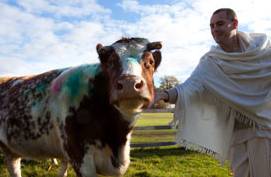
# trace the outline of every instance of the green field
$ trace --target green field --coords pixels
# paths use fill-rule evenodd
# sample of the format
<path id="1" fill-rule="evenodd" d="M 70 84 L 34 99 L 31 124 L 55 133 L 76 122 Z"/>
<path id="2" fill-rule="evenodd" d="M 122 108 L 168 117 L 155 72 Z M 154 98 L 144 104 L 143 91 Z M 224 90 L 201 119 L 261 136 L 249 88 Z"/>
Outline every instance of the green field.
<path id="1" fill-rule="evenodd" d="M 175 139 L 175 130 L 169 129 L 167 130 L 135 130 L 132 135 L 132 143 L 136 143 L 153 142 L 161 142 L 174 141 Z M 137 122 L 136 126 L 138 127 L 155 126 L 168 125 L 169 123 L 172 119 L 172 113 L 143 113 L 142 116 Z"/>
<path id="2" fill-rule="evenodd" d="M 136 124 L 136 126 L 153 126 L 164 125 L 168 125 L 168 123 L 172 120 L 173 116 L 172 113 L 142 113 L 140 118 L 138 120 Z"/>
<path id="3" fill-rule="evenodd" d="M 131 163 L 127 172 L 123 177 L 231 177 L 230 171 L 227 165 L 222 167 L 213 157 L 195 152 L 191 151 L 187 151 L 180 147 L 176 146 L 167 146 L 165 147 L 143 148 L 132 148 L 131 153 Z M 23 177 L 51 177 L 56 176 L 57 172 L 58 166 L 52 164 L 51 160 L 46 160 L 42 161 L 22 161 L 22 169 Z M 174 141 L 175 131 L 173 130 L 138 130 L 133 132 L 132 139 L 132 143 Z M 148 126 L 167 125 L 172 119 L 172 113 L 143 113 L 141 118 L 137 122 L 136 126 Z M 0 155 L 0 177 L 8 177 L 8 173 L 3 163 L 3 156 Z M 73 170 L 69 168 L 68 176 L 75 177 Z"/>

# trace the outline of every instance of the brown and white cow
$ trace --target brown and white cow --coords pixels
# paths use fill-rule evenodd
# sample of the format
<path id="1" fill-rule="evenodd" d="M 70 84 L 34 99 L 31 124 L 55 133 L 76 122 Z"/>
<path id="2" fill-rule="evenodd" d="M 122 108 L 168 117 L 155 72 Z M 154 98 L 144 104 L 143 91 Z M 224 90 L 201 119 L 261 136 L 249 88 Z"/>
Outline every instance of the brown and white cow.
<path id="1" fill-rule="evenodd" d="M 56 70 L 33 76 L 23 77 L 0 78 L 0 146 L 5 156 L 5 162 L 12 177 L 21 177 L 20 164 L 20 158 L 59 158 L 69 162 L 79 177 L 95 177 L 99 174 L 113 176 L 121 176 L 127 169 L 129 164 L 130 138 L 131 133 L 140 112 L 152 102 L 154 95 L 153 74 L 161 61 L 161 54 L 159 50 L 152 50 L 161 48 L 161 42 L 151 42 L 143 38 L 124 38 L 108 46 L 97 45 L 97 51 L 100 59 L 100 63 Z"/>

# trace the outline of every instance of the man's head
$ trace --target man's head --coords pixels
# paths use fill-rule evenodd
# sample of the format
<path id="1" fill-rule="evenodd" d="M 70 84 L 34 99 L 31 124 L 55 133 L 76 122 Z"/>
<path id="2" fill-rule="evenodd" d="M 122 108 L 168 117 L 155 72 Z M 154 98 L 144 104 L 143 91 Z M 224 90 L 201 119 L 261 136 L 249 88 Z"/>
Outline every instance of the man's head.
<path id="1" fill-rule="evenodd" d="M 238 22 L 236 14 L 232 9 L 228 8 L 223 8 L 216 10 L 212 15 L 210 22 L 210 26 L 212 35 L 215 41 L 220 45 L 222 45 L 226 43 L 234 37 L 237 33 Z"/>

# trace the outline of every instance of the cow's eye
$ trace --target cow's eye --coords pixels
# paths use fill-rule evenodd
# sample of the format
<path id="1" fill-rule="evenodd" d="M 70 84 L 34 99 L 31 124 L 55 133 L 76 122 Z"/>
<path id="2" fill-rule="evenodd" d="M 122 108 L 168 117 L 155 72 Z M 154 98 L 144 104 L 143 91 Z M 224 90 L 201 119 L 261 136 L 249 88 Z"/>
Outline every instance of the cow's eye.
<path id="1" fill-rule="evenodd" d="M 149 62 L 151 66 L 152 65 L 154 64 L 154 60 L 150 60 Z"/>
<path id="2" fill-rule="evenodd" d="M 149 69 L 154 66 L 154 60 L 152 59 L 150 59 L 144 62 L 144 67 L 147 69 Z"/>

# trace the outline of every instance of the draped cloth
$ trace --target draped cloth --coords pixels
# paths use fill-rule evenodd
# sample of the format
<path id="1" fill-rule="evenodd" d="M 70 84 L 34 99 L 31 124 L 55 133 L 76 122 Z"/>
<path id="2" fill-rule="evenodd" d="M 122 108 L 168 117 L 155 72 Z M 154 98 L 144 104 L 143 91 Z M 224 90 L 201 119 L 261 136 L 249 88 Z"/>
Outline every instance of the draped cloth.
<path id="1" fill-rule="evenodd" d="M 221 160 L 227 160 L 235 119 L 237 119 L 245 124 L 262 126 L 271 128 L 271 44 L 269 39 L 265 34 L 253 33 L 248 34 L 239 31 L 238 36 L 242 51 L 229 53 L 224 51 L 218 46 L 213 46 L 200 60 L 199 64 L 189 78 L 182 84 L 176 87 L 178 94 L 174 115 L 174 119 L 173 123 L 179 127 L 177 132 L 176 141 L 181 144 L 190 149 L 213 153 Z"/>

